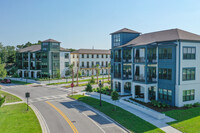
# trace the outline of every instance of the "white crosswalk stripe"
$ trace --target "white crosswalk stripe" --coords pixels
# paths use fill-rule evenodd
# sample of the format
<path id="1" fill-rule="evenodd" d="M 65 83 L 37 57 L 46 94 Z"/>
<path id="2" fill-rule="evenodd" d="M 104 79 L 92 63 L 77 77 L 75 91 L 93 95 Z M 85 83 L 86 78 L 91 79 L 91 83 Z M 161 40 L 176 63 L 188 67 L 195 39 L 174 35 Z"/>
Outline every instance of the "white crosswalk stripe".
<path id="1" fill-rule="evenodd" d="M 61 95 L 51 96 L 43 97 L 31 99 L 30 102 L 37 102 L 42 101 L 53 100 L 54 101 L 67 99 L 67 95 L 65 94 L 66 95 Z"/>

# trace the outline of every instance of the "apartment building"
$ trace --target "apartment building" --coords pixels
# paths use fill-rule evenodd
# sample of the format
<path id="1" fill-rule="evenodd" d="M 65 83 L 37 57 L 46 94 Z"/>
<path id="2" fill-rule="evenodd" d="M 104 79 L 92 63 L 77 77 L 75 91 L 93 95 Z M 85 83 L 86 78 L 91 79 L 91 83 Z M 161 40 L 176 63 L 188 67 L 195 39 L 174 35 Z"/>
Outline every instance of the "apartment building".
<path id="1" fill-rule="evenodd" d="M 23 78 L 25 77 L 34 78 L 49 77 L 53 78 L 57 77 L 58 71 L 61 75 L 61 77 L 65 77 L 70 63 L 70 51 L 67 49 L 61 48 L 60 46 L 60 42 L 57 41 L 52 39 L 49 39 L 42 42 L 41 45 L 35 45 L 21 49 L 17 51 L 17 55 L 16 60 L 17 58 L 18 75 Z"/>
<path id="2" fill-rule="evenodd" d="M 151 100 L 157 100 L 171 105 L 180 107 L 185 104 L 189 104 L 197 102 L 200 102 L 200 74 L 200 35 L 192 33 L 179 29 L 174 29 L 166 30 L 155 32 L 147 33 L 143 34 L 139 32 L 125 28 L 110 34 L 112 39 L 111 46 L 111 66 L 112 88 L 117 91 L 122 95 L 131 95 L 135 99 L 140 100 L 144 102 L 148 102 Z"/>
<path id="3" fill-rule="evenodd" d="M 98 63 L 100 67 L 100 74 L 108 75 L 108 69 L 111 69 L 108 66 L 110 62 L 110 50 L 92 49 L 80 49 L 72 52 L 71 53 L 71 64 L 74 64 L 74 70 L 76 74 L 78 69 L 78 71 L 80 71 L 82 76 L 87 76 L 96 75 L 96 72 L 95 68 Z"/>

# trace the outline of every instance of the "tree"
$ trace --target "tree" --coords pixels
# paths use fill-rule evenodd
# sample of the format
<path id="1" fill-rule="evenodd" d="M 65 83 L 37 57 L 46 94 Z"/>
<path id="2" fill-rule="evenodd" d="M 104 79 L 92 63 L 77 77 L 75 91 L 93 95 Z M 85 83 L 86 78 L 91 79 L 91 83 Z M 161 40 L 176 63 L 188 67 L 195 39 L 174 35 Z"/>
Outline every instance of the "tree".
<path id="1" fill-rule="evenodd" d="M 1 61 L 1 57 L 0 60 L 0 76 L 3 80 L 6 76 L 7 74 L 7 72 L 5 68 L 5 64 L 2 64 Z"/>
<path id="2" fill-rule="evenodd" d="M 100 68 L 99 70 L 99 64 L 97 64 L 96 67 L 96 72 L 97 80 L 97 84 L 99 83 L 98 80 L 98 76 Z"/>
<path id="3" fill-rule="evenodd" d="M 61 78 L 60 71 L 60 70 L 55 71 L 57 72 L 56 75 L 59 80 Z"/>
<path id="4" fill-rule="evenodd" d="M 119 95 L 117 91 L 114 91 L 111 93 L 111 97 L 114 102 L 115 100 L 115 111 L 116 109 L 116 101 L 119 100 Z"/>
<path id="5" fill-rule="evenodd" d="M 72 65 L 69 65 L 70 72 L 72 75 L 72 83 L 74 83 L 74 69 L 73 71 L 74 67 L 74 64 L 70 64 Z"/>
<path id="6" fill-rule="evenodd" d="M 86 92 L 92 92 L 92 87 L 90 83 L 88 81 L 88 83 L 85 89 Z"/>
<path id="7" fill-rule="evenodd" d="M 95 83 L 94 75 L 92 75 L 91 78 L 90 83 L 93 84 Z"/>
<path id="8" fill-rule="evenodd" d="M 108 67 L 108 82 L 110 79 L 110 72 L 111 64 L 109 62 Z"/>

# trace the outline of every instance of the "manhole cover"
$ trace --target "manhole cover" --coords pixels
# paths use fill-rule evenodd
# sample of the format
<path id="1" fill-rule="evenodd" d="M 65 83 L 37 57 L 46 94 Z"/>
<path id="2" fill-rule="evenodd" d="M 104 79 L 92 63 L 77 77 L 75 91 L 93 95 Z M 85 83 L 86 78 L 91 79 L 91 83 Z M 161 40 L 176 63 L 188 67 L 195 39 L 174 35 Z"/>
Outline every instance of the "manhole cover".
<path id="1" fill-rule="evenodd" d="M 76 123 L 76 121 L 71 121 L 72 123 Z"/>

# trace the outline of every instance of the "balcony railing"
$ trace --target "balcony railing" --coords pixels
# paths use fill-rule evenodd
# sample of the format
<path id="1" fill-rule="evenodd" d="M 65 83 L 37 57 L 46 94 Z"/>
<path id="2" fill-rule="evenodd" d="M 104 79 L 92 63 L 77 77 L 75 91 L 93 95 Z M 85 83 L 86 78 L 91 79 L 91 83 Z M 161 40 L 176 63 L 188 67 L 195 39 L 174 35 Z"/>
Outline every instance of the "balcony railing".
<path id="1" fill-rule="evenodd" d="M 121 78 L 121 72 L 117 73 L 115 73 L 114 76 L 116 78 Z"/>
<path id="2" fill-rule="evenodd" d="M 145 58 L 143 57 L 135 57 L 134 59 L 135 63 L 144 63 L 145 62 Z"/>
<path id="3" fill-rule="evenodd" d="M 133 76 L 129 73 L 125 73 L 124 75 L 123 73 L 123 78 L 126 79 L 131 79 L 132 77 Z"/>
<path id="4" fill-rule="evenodd" d="M 114 61 L 117 62 L 121 62 L 121 58 L 115 58 Z"/>
<path id="5" fill-rule="evenodd" d="M 146 82 L 145 81 L 145 77 L 142 75 L 137 76 L 139 75 L 135 75 L 134 77 L 134 81 Z"/>
<path id="6" fill-rule="evenodd" d="M 156 63 L 157 61 L 156 55 L 152 54 L 154 55 L 150 56 L 147 57 L 148 63 Z"/>
<path id="7" fill-rule="evenodd" d="M 123 62 L 127 63 L 131 63 L 132 62 L 131 58 L 126 58 L 128 59 L 123 59 Z"/>
<path id="8" fill-rule="evenodd" d="M 152 77 L 149 77 L 148 75 L 147 80 L 149 83 L 153 83 L 157 82 L 156 76 Z"/>

